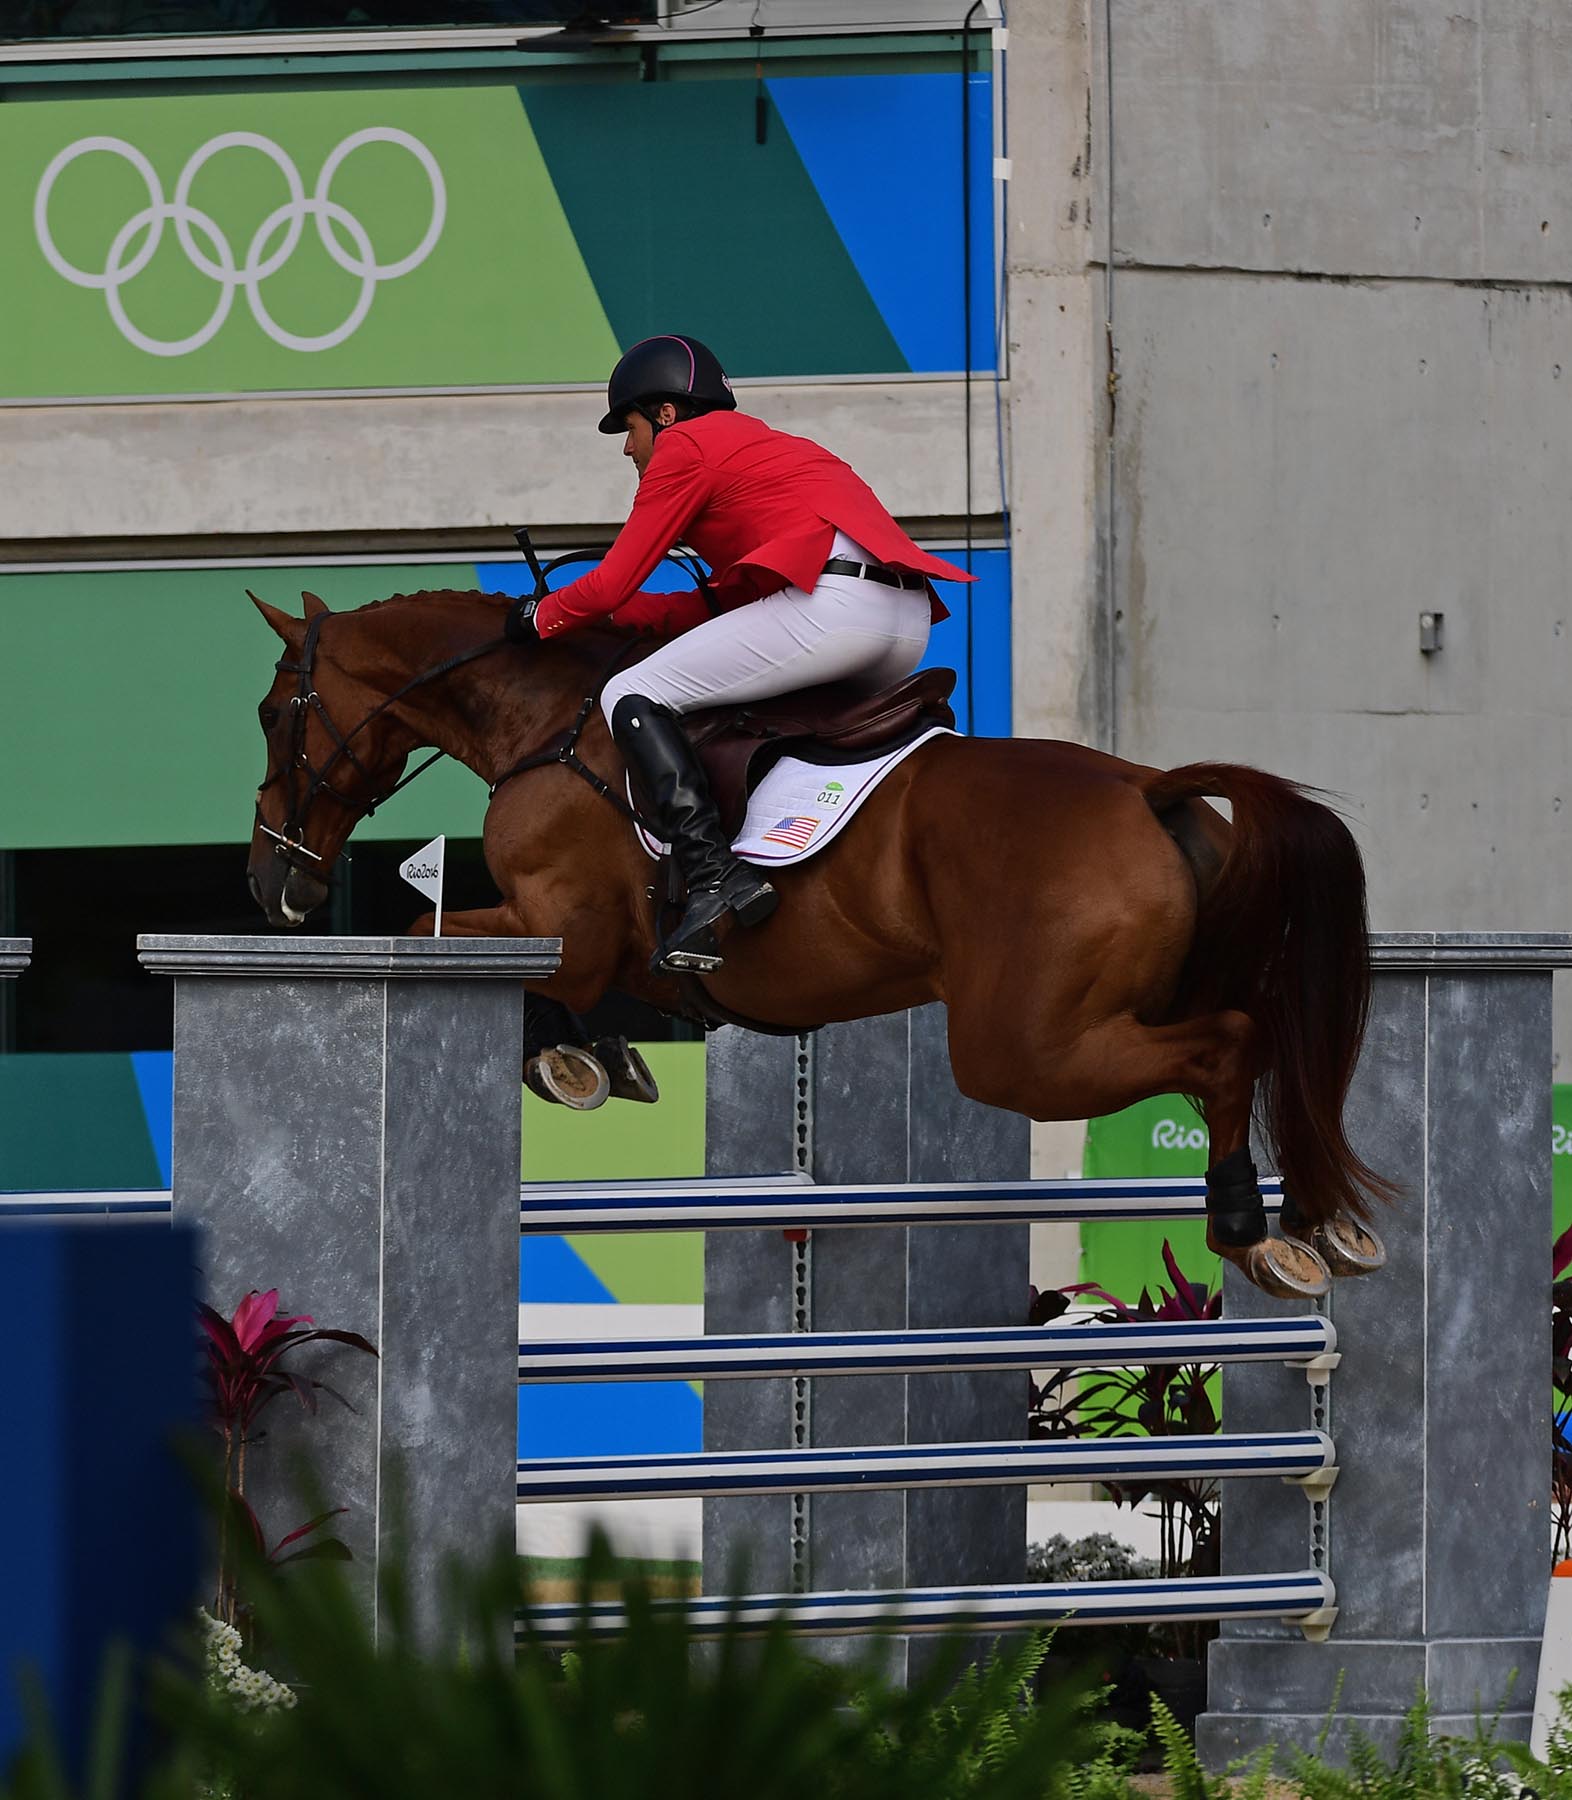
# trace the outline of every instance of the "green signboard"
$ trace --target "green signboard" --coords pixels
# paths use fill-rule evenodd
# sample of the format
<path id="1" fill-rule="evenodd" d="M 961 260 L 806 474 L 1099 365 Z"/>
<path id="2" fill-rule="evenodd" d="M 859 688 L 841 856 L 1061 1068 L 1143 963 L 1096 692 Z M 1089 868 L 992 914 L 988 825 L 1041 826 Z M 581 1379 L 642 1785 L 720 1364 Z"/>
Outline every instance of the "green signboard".
<path id="1" fill-rule="evenodd" d="M 1558 1236 L 1572 1225 L 1572 1084 L 1557 1084 L 1552 1089 L 1552 1150 L 1554 1231 Z"/>
<path id="2" fill-rule="evenodd" d="M 247 600 L 246 588 L 298 615 L 302 588 L 319 593 L 338 611 L 398 592 L 480 586 L 473 563 L 410 566 L 356 565 L 132 570 L 0 575 L 0 636 L 11 676 L 0 718 L 0 762 L 28 776 L 10 780 L 0 801 L 0 849 L 246 843 L 252 834 L 252 796 L 267 764 L 256 708 L 271 684 L 280 643 Z M 413 848 L 440 832 L 456 837 L 478 837 L 487 799 L 485 783 L 458 764 L 444 760 L 359 827 L 360 839 L 408 840 Z"/>
<path id="3" fill-rule="evenodd" d="M 1190 1102 L 1177 1096 L 1148 1100 L 1117 1114 L 1089 1122 L 1083 1171 L 1088 1178 L 1177 1177 L 1203 1174 L 1209 1157 L 1206 1128 Z M 1084 1223 L 1081 1227 L 1082 1279 L 1092 1281 L 1122 1299 L 1134 1301 L 1143 1286 L 1169 1285 L 1160 1250 L 1165 1237 L 1172 1243 L 1182 1269 L 1192 1280 L 1216 1283 L 1221 1261 L 1205 1249 L 1203 1223 Z M 1572 1225 L 1572 1084 L 1555 1084 L 1552 1090 L 1551 1148 L 1554 1226 L 1557 1236 Z"/>
<path id="4" fill-rule="evenodd" d="M 712 342 L 737 377 L 958 372 L 968 359 L 963 339 L 965 246 L 971 246 L 974 369 L 993 368 L 992 109 L 989 76 L 972 75 L 973 201 L 967 226 L 960 198 L 960 77 L 919 52 L 865 74 L 866 59 L 844 52 L 830 73 L 772 74 L 761 92 L 750 63 L 701 64 L 681 78 L 640 81 L 631 67 L 586 67 L 570 76 L 397 86 L 324 80 L 157 91 L 129 82 L 95 96 L 0 106 L 0 399 L 599 384 L 625 346 L 655 332 L 683 330 Z"/>
<path id="5" fill-rule="evenodd" d="M 0 248 L 7 270 L 0 349 L 0 393 L 10 396 L 145 394 L 585 381 L 601 378 L 618 350 L 515 88 L 349 88 L 79 100 L 0 107 Z"/>
<path id="6" fill-rule="evenodd" d="M 1208 1159 L 1208 1137 L 1204 1124 L 1188 1099 L 1171 1096 L 1147 1100 L 1116 1114 L 1089 1122 L 1083 1168 L 1086 1178 L 1183 1177 L 1204 1174 Z M 1162 1243 L 1168 1239 L 1187 1278 L 1213 1286 L 1220 1278 L 1220 1260 L 1205 1248 L 1205 1225 L 1200 1222 L 1085 1222 L 1081 1226 L 1081 1279 L 1091 1281 L 1121 1299 L 1133 1304 L 1143 1288 L 1172 1287 L 1162 1259 Z"/>

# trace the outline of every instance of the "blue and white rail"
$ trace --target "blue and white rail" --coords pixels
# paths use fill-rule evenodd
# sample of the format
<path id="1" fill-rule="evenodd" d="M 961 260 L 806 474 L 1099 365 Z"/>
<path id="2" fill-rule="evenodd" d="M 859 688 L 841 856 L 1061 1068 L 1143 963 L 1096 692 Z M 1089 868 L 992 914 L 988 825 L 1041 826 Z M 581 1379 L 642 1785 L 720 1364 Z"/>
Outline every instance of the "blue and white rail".
<path id="1" fill-rule="evenodd" d="M 609 1232 L 1137 1220 L 1167 1222 L 1205 1217 L 1204 1178 L 1085 1180 L 824 1186 L 786 1175 L 750 1179 L 706 1178 L 630 1183 L 520 1184 L 520 1230 L 526 1235 Z M 169 1217 L 172 1196 L 166 1191 L 0 1194 L 0 1219 Z M 1260 1181 L 1268 1212 L 1281 1208 L 1281 1182 L 1269 1175 Z"/>
<path id="2" fill-rule="evenodd" d="M 527 1234 L 621 1231 L 694 1230 L 1134 1220 L 1174 1221 L 1205 1216 L 1205 1178 L 1078 1180 L 829 1186 L 789 1177 L 763 1177 L 754 1179 L 714 1178 L 629 1183 L 527 1184 L 521 1189 L 521 1231 Z M 1281 1208 L 1281 1181 L 1268 1175 L 1260 1185 L 1269 1212 Z"/>
<path id="3" fill-rule="evenodd" d="M 1068 1625 L 1258 1618 L 1273 1618 L 1306 1626 L 1329 1620 L 1336 1605 L 1335 1586 L 1325 1573 L 1311 1570 L 1281 1574 L 983 1587 L 950 1587 L 658 1600 L 651 1603 L 653 1614 L 684 1619 L 694 1637 L 755 1636 L 777 1627 L 814 1636 L 860 1634 L 885 1628 L 911 1635 L 966 1628 L 998 1632 Z M 571 1644 L 586 1637 L 612 1636 L 627 1630 L 628 1616 L 619 1602 L 596 1602 L 587 1607 L 554 1601 L 521 1609 L 519 1636 L 549 1645 Z"/>
<path id="4" fill-rule="evenodd" d="M 167 1190 L 100 1191 L 22 1192 L 0 1193 L 0 1222 L 37 1223 L 79 1222 L 101 1224 L 107 1221 L 169 1223 L 171 1216 L 171 1193 Z"/>
<path id="5" fill-rule="evenodd" d="M 731 1336 L 526 1341 L 519 1344 L 520 1383 L 738 1379 L 800 1376 L 1030 1370 L 1060 1367 L 1115 1368 L 1141 1364 L 1283 1362 L 1311 1365 L 1336 1354 L 1336 1332 L 1330 1320 L 1315 1314 L 1284 1318 L 1187 1321 L 1088 1322 L 1070 1326 L 778 1334 Z"/>
<path id="6" fill-rule="evenodd" d="M 1308 1481 L 1334 1467 L 1333 1441 L 1322 1431 L 1222 1435 L 1209 1438 L 1113 1438 L 1097 1440 L 1056 1439 L 952 1444 L 843 1447 L 622 1457 L 519 1460 L 517 1467 L 517 1500 L 522 1503 L 694 1496 L 795 1494 L 980 1485 L 1023 1485 L 1064 1481 L 1115 1482 L 1274 1476 L 1293 1481 Z"/>

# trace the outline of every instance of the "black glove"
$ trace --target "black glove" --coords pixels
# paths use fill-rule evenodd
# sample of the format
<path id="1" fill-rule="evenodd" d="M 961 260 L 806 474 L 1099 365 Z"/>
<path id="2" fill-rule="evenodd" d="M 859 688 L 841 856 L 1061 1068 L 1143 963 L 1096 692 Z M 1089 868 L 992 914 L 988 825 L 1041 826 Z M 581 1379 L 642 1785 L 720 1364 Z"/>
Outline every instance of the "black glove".
<path id="1" fill-rule="evenodd" d="M 532 644 L 541 642 L 535 619 L 535 614 L 539 604 L 538 598 L 532 595 L 521 598 L 511 608 L 504 625 L 504 635 L 510 641 L 521 644 Z"/>

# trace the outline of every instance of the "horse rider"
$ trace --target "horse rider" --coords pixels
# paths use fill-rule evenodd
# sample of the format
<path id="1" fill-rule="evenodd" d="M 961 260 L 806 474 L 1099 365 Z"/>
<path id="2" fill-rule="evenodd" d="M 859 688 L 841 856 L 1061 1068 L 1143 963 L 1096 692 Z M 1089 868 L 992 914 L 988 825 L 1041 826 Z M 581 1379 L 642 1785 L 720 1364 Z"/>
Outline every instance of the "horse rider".
<path id="1" fill-rule="evenodd" d="M 508 635 L 518 641 L 546 640 L 599 621 L 664 639 L 659 649 L 604 684 L 601 707 L 687 883 L 686 910 L 655 960 L 661 971 L 717 966 L 715 928 L 728 913 L 746 927 L 773 913 L 779 896 L 760 872 L 736 859 L 679 714 L 718 705 L 743 704 L 825 682 L 849 682 L 875 692 L 909 674 L 922 658 L 932 623 L 948 616 L 929 579 L 970 580 L 969 574 L 919 549 L 848 465 L 810 440 L 788 435 L 738 411 L 730 382 L 713 352 L 692 337 L 672 334 L 647 338 L 627 351 L 610 375 L 602 434 L 622 434 L 640 484 L 628 520 L 598 567 L 554 593 L 520 601 L 509 616 Z M 639 586 L 678 542 L 691 546 L 714 572 L 704 589 L 678 594 L 642 593 Z"/>

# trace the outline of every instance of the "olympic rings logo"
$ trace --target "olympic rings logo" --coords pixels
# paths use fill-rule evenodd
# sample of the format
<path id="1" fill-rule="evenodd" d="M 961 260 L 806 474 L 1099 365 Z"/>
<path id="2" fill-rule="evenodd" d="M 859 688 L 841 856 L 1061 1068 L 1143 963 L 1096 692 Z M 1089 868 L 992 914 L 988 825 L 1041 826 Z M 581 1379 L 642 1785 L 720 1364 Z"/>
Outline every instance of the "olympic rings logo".
<path id="1" fill-rule="evenodd" d="M 111 136 L 86 136 L 55 156 L 41 178 L 34 201 L 34 224 L 39 246 L 50 265 L 71 284 L 104 292 L 111 318 L 128 342 L 152 356 L 187 356 L 212 340 L 228 317 L 237 289 L 243 289 L 255 321 L 276 345 L 299 352 L 324 351 L 344 343 L 365 320 L 379 284 L 406 275 L 427 260 L 446 223 L 446 190 L 440 167 L 429 149 L 409 133 L 390 127 L 371 127 L 346 136 L 326 158 L 309 198 L 295 163 L 274 141 L 257 133 L 237 131 L 215 137 L 192 154 L 179 175 L 172 200 L 167 200 L 150 159 L 128 142 Z M 370 143 L 388 143 L 406 150 L 423 168 L 431 188 L 431 217 L 423 238 L 409 254 L 389 264 L 378 263 L 369 236 L 356 216 L 329 196 L 334 176 L 352 152 Z M 49 229 L 49 202 L 58 177 L 78 158 L 97 152 L 113 154 L 129 162 L 144 181 L 150 202 L 118 228 L 101 273 L 79 268 L 61 255 Z M 289 332 L 268 313 L 260 285 L 284 266 L 299 245 L 308 217 L 333 263 L 360 281 L 360 291 L 344 323 L 322 335 L 304 336 Z M 146 268 L 157 251 L 169 222 L 190 264 L 220 287 L 214 310 L 202 328 L 177 341 L 151 337 L 136 326 L 127 314 L 121 290 Z M 201 169 L 222 151 L 248 148 L 268 156 L 283 176 L 290 197 L 257 226 L 241 263 L 218 222 L 190 202 L 191 187 Z"/>

